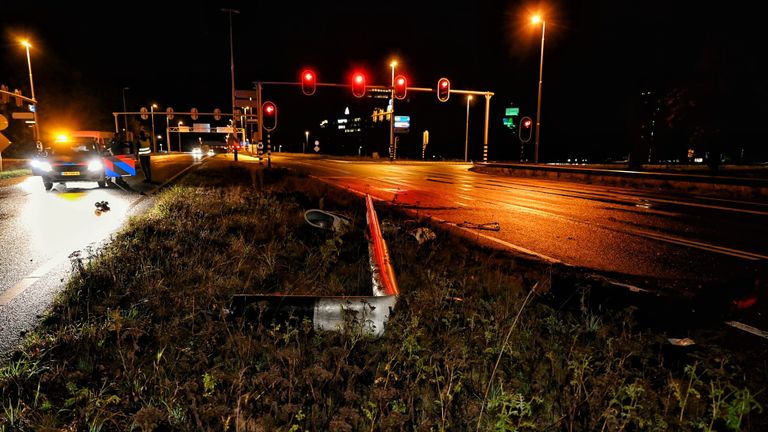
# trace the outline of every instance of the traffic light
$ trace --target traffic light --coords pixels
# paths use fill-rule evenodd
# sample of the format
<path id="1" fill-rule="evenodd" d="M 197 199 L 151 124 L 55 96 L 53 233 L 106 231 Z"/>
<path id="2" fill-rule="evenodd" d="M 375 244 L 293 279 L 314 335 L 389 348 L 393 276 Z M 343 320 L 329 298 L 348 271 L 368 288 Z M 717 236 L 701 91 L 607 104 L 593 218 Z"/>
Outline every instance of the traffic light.
<path id="1" fill-rule="evenodd" d="M 265 101 L 262 106 L 262 114 L 263 128 L 268 131 L 272 131 L 276 128 L 277 118 L 277 109 L 275 104 L 270 101 Z"/>
<path id="2" fill-rule="evenodd" d="M 15 89 L 14 92 L 16 95 L 15 100 L 15 104 L 17 107 L 21 107 L 22 105 L 22 101 L 21 94 L 22 96 L 21 90 Z"/>
<path id="3" fill-rule="evenodd" d="M 446 102 L 449 98 L 450 94 L 450 81 L 446 78 L 442 78 L 438 80 L 437 89 L 437 96 L 438 100 L 442 102 Z"/>
<path id="4" fill-rule="evenodd" d="M 407 82 L 406 78 L 402 75 L 398 75 L 394 81 L 394 98 L 401 100 L 405 98 L 407 93 Z"/>
<path id="5" fill-rule="evenodd" d="M 316 90 L 316 74 L 311 70 L 307 69 L 302 72 L 301 78 L 301 82 L 302 90 L 304 94 L 309 96 L 314 94 Z"/>
<path id="6" fill-rule="evenodd" d="M 366 91 L 365 74 L 358 72 L 353 74 L 352 81 L 352 92 L 354 96 L 360 98 L 364 96 Z"/>
<path id="7" fill-rule="evenodd" d="M 0 93 L 0 103 L 5 104 L 9 102 L 10 95 L 7 93 Z M 0 85 L 0 90 L 1 90 L 8 93 L 9 89 L 6 85 L 2 84 L 4 85 Z"/>
<path id="8" fill-rule="evenodd" d="M 531 139 L 532 131 L 532 127 L 533 123 L 530 117 L 525 116 L 521 118 L 520 122 L 519 135 L 520 140 L 524 143 L 529 141 Z"/>

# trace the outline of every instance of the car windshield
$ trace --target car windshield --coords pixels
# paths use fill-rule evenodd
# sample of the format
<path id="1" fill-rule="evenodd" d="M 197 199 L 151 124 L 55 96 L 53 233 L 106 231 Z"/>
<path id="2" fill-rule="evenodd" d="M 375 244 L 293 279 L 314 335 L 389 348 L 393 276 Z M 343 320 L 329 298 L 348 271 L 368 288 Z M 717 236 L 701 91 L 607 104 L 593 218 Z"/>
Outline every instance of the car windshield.
<path id="1" fill-rule="evenodd" d="M 56 143 L 49 151 L 49 155 L 70 156 L 75 156 L 89 154 L 97 151 L 96 143 L 92 142 L 75 141 L 77 142 L 68 142 Z"/>

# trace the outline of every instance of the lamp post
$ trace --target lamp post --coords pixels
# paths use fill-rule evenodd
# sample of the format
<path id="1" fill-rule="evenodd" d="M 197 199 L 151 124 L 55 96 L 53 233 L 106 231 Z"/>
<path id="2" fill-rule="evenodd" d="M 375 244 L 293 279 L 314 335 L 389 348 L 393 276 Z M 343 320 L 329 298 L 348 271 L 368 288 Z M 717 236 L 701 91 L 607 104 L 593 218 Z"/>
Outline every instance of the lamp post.
<path id="1" fill-rule="evenodd" d="M 539 158 L 540 123 L 541 100 L 542 94 L 543 59 L 545 36 L 545 30 L 546 24 L 542 16 L 536 15 L 532 17 L 532 22 L 535 24 L 541 23 L 541 33 L 540 64 L 539 73 L 538 92 L 537 107 L 536 122 L 535 139 L 534 162 L 538 164 Z"/>
<path id="2" fill-rule="evenodd" d="M 39 141 L 39 128 L 37 116 L 37 109 L 38 111 L 37 101 L 35 95 L 33 77 L 31 65 L 30 49 L 31 45 L 28 40 L 22 40 L 21 43 L 26 49 L 26 55 L 27 59 L 30 82 L 31 97 L 35 104 L 35 110 L 33 111 L 34 129 L 33 128 L 34 139 L 36 143 Z"/>
<path id="3" fill-rule="evenodd" d="M 390 160 L 394 160 L 395 155 L 394 152 L 394 102 L 395 99 L 394 94 L 394 86 L 395 68 L 398 64 L 397 60 L 393 60 L 390 64 L 391 70 L 391 90 L 390 94 L 391 98 L 390 121 L 389 146 Z"/>
<path id="4" fill-rule="evenodd" d="M 470 102 L 473 98 L 473 96 L 468 94 L 467 99 L 466 119 L 465 140 L 465 144 L 464 161 L 467 162 L 468 160 L 468 138 L 469 116 L 469 108 Z"/>
<path id="5" fill-rule="evenodd" d="M 157 105 L 153 103 L 151 106 L 151 120 L 152 134 L 152 138 L 153 152 L 157 152 L 157 148 L 155 136 L 154 112 L 154 109 L 157 108 Z"/>
<path id="6" fill-rule="evenodd" d="M 229 32 L 230 54 L 231 83 L 232 120 L 233 118 L 232 126 L 236 133 L 237 127 L 237 123 L 235 115 L 235 84 L 233 48 L 232 20 L 232 13 L 239 14 L 239 10 L 224 8 L 219 10 L 223 12 L 227 12 L 229 16 Z"/>
<path id="7" fill-rule="evenodd" d="M 181 122 L 180 120 L 178 123 L 178 138 L 179 152 L 182 152 L 181 141 L 181 127 L 183 124 L 182 120 Z"/>
<path id="8" fill-rule="evenodd" d="M 303 151 L 304 154 L 306 152 L 306 148 L 308 145 L 309 130 L 305 131 L 305 141 Z"/>
<path id="9" fill-rule="evenodd" d="M 126 98 L 125 94 L 126 90 L 130 90 L 130 88 L 128 87 L 123 87 L 122 92 L 123 105 L 124 113 L 123 112 L 124 118 L 124 129 L 125 135 L 124 139 L 127 140 L 127 114 L 125 114 L 127 111 Z"/>

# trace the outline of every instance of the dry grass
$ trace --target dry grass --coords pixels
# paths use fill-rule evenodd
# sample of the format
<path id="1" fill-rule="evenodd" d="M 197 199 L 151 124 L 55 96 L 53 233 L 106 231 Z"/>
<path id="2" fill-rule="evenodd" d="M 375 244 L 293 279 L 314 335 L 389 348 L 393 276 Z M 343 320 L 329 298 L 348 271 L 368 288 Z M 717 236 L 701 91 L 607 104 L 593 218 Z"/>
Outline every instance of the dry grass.
<path id="1" fill-rule="evenodd" d="M 106 249 L 73 256 L 74 276 L 48 316 L 0 371 L 0 430 L 39 431 L 169 431 L 321 431 L 458 430 L 535 431 L 654 430 L 766 430 L 768 423 L 760 411 L 765 402 L 766 365 L 752 371 L 737 354 L 716 348 L 667 356 L 663 336 L 636 327 L 631 310 L 595 311 L 584 302 L 555 308 L 543 295 L 521 307 L 531 287 L 546 276 L 545 271 L 439 232 L 435 240 L 419 246 L 406 231 L 427 222 L 403 219 L 393 208 L 379 208 L 379 219 L 396 227 L 386 236 L 402 294 L 383 338 L 375 339 L 357 334 L 313 331 L 309 322 L 278 322 L 263 326 L 228 315 L 230 296 L 236 293 L 371 294 L 363 200 L 302 177 L 275 170 L 268 175 L 230 163 L 200 170 L 161 196 L 151 213 L 131 221 Z M 338 237 L 309 228 L 302 219 L 306 208 L 345 212 L 355 223 L 353 231 Z M 576 300 L 589 294 L 573 286 Z"/>

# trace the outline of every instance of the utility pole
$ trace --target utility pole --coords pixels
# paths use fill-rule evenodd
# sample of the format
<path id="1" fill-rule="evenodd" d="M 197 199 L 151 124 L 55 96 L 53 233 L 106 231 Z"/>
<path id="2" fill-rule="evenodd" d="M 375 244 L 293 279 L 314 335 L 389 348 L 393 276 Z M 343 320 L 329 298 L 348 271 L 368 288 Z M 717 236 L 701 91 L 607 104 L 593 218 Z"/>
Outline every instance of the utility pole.
<path id="1" fill-rule="evenodd" d="M 229 14 L 229 31 L 230 53 L 231 84 L 231 98 L 232 126 L 233 130 L 237 130 L 237 122 L 235 114 L 235 75 L 233 47 L 232 19 L 232 13 L 238 14 L 240 13 L 238 10 L 226 8 L 220 10 Z"/>

